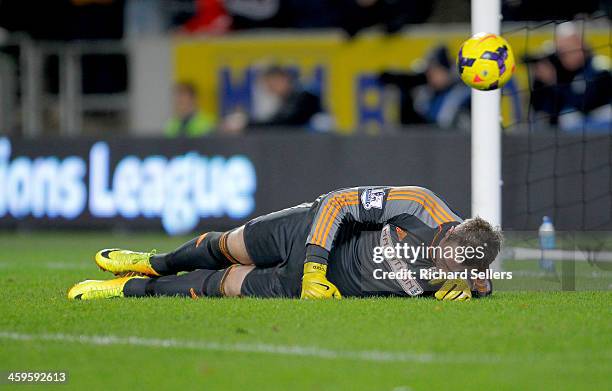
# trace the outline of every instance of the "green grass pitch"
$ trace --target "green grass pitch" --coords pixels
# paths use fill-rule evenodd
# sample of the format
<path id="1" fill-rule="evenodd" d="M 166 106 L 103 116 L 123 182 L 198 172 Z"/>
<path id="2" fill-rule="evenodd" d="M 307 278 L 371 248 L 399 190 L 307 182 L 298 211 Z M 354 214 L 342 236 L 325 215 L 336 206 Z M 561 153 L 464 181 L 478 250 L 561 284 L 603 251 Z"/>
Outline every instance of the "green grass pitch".
<path id="1" fill-rule="evenodd" d="M 59 233 L 0 233 L 0 371 L 69 370 L 69 383 L 53 389 L 104 390 L 143 389 L 258 390 L 574 390 L 609 390 L 612 361 L 612 293 L 609 288 L 591 292 L 531 292 L 515 291 L 497 292 L 492 298 L 464 303 L 438 302 L 432 299 L 352 299 L 312 302 L 293 300 L 221 299 L 186 299 L 172 298 L 69 302 L 64 295 L 71 284 L 84 279 L 109 277 L 97 269 L 91 258 L 97 249 L 112 246 L 167 251 L 185 240 L 152 234 L 122 235 L 65 232 Z"/>

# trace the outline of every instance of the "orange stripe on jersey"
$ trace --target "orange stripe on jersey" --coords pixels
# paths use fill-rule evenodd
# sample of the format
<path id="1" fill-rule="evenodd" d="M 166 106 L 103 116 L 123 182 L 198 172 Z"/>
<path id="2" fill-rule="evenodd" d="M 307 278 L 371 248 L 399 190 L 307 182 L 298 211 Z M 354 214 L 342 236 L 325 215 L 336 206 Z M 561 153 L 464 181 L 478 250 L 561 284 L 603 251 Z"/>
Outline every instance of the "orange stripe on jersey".
<path id="1" fill-rule="evenodd" d="M 413 201 L 416 201 L 422 205 L 429 213 L 434 220 L 439 224 L 447 222 L 452 221 L 451 219 L 444 217 L 440 211 L 436 207 L 436 205 L 422 195 L 417 193 L 402 193 L 400 194 L 394 194 L 392 198 L 390 195 L 389 199 L 403 199 L 400 197 L 411 197 Z"/>
<path id="2" fill-rule="evenodd" d="M 315 224 L 315 230 L 311 239 L 312 243 L 317 243 L 320 232 L 326 221 L 331 209 L 335 203 L 337 198 L 342 197 L 348 197 L 350 194 L 341 193 L 343 194 L 337 194 L 329 198 L 329 199 L 321 211 L 320 215 Z"/>
<path id="3" fill-rule="evenodd" d="M 338 194 L 334 195 L 325 206 L 324 210 L 318 223 L 318 231 L 317 235 L 315 239 L 320 243 L 323 239 L 322 235 L 324 230 L 327 225 L 333 211 L 340 207 L 340 204 L 345 201 L 349 201 L 358 200 L 357 191 L 350 191 L 352 192 Z"/>
<path id="4" fill-rule="evenodd" d="M 333 211 L 339 210 L 341 207 L 341 203 L 348 201 L 358 201 L 357 191 L 353 191 L 349 193 L 345 193 L 337 194 L 331 197 L 326 204 L 321 214 L 317 220 L 314 233 L 311 239 L 312 243 L 320 245 L 322 239 L 321 235 L 328 223 Z"/>
<path id="5" fill-rule="evenodd" d="M 442 225 L 442 222 L 439 218 L 434 212 L 431 208 L 424 200 L 420 198 L 416 198 L 416 196 L 400 195 L 394 195 L 393 197 L 391 196 L 388 197 L 388 201 L 391 200 L 407 200 L 416 202 L 423 206 L 425 210 L 429 213 L 432 218 L 438 225 Z"/>
<path id="6" fill-rule="evenodd" d="M 408 189 L 404 190 L 392 190 L 389 195 L 409 195 L 421 197 L 425 202 L 427 202 L 430 207 L 438 211 L 438 217 L 441 217 L 441 220 L 445 220 L 450 219 L 452 220 L 442 207 L 435 201 L 435 199 L 425 192 L 421 190 L 413 189 Z"/>
<path id="7" fill-rule="evenodd" d="M 442 221 L 446 220 L 441 212 L 436 209 L 435 203 L 424 195 L 413 191 L 400 191 L 391 193 L 390 194 L 389 198 L 397 197 L 408 196 L 419 199 L 421 201 L 420 204 L 429 208 L 438 220 Z"/>
<path id="8" fill-rule="evenodd" d="M 325 247 L 328 235 L 330 230 L 333 225 L 333 222 L 340 210 L 344 207 L 353 205 L 357 205 L 359 202 L 358 198 L 354 200 L 346 201 L 338 201 L 341 203 L 335 210 L 328 223 L 323 235 L 322 240 L 323 241 L 321 245 L 323 247 Z"/>
<path id="9" fill-rule="evenodd" d="M 418 190 L 399 190 L 395 191 L 392 191 L 390 195 L 410 195 L 420 197 L 425 201 L 432 210 L 436 212 L 436 216 L 442 221 L 447 222 L 455 221 L 444 208 L 440 203 L 436 202 L 434 198 L 425 192 Z"/>
<path id="10" fill-rule="evenodd" d="M 451 217 L 447 210 L 443 206 L 442 202 L 437 202 L 433 195 L 428 194 L 428 193 L 421 189 L 417 189 L 413 191 L 415 191 L 418 193 L 422 194 L 432 201 L 437 208 L 438 210 L 442 212 L 442 215 L 446 217 L 447 221 L 455 221 L 455 219 Z"/>
<path id="11" fill-rule="evenodd" d="M 311 242 L 315 243 L 320 233 L 321 228 L 324 224 L 325 220 L 327 219 L 327 215 L 331 205 L 334 203 L 336 198 L 340 196 L 347 196 L 350 194 L 342 193 L 340 194 L 336 194 L 330 197 L 327 201 L 322 209 L 320 209 L 320 213 L 314 226 L 315 229 L 311 238 Z"/>
<path id="12" fill-rule="evenodd" d="M 412 197 L 413 201 L 418 200 L 421 205 L 426 208 L 426 209 L 432 217 L 438 224 L 450 221 L 449 219 L 445 218 L 435 206 L 428 200 L 422 196 L 416 193 L 405 193 L 396 195 L 388 198 L 392 200 L 395 199 L 401 199 L 401 197 Z"/>

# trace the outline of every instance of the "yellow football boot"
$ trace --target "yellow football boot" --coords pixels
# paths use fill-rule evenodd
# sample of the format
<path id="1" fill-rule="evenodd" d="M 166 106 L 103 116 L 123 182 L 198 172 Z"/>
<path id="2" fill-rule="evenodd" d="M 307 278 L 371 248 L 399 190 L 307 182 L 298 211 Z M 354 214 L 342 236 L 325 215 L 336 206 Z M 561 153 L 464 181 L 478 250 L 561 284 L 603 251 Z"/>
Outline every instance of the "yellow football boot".
<path id="1" fill-rule="evenodd" d="M 125 285 L 129 280 L 137 278 L 148 278 L 148 277 L 136 275 L 132 275 L 108 280 L 86 280 L 76 284 L 67 292 L 68 299 L 75 300 L 107 299 L 112 298 L 124 297 L 123 289 Z"/>
<path id="2" fill-rule="evenodd" d="M 155 253 L 154 251 L 149 253 L 132 251 L 119 249 L 105 249 L 98 252 L 95 256 L 95 261 L 99 268 L 104 271 L 108 271 L 116 275 L 124 275 L 125 273 L 134 272 L 149 276 L 160 276 L 151 266 L 150 261 L 151 256 Z"/>

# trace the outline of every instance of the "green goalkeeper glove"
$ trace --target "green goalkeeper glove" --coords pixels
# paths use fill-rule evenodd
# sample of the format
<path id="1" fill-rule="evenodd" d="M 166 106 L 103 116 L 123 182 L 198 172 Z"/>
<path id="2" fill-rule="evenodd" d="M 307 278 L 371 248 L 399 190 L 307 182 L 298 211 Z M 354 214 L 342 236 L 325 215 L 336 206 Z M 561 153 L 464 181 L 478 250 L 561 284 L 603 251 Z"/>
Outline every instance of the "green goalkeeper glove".
<path id="1" fill-rule="evenodd" d="M 442 284 L 442 285 L 435 294 L 435 296 L 438 300 L 453 301 L 465 301 L 470 300 L 472 296 L 470 288 L 466 280 L 460 279 L 446 280 L 440 279 L 436 279 L 429 282 L 432 285 L 437 285 Z"/>
<path id="2" fill-rule="evenodd" d="M 328 281 L 326 277 L 327 265 L 322 264 L 315 262 L 306 262 L 304 265 L 304 272 L 302 282 L 301 299 L 319 299 L 336 298 L 340 299 L 341 295 L 338 289 L 335 285 Z"/>

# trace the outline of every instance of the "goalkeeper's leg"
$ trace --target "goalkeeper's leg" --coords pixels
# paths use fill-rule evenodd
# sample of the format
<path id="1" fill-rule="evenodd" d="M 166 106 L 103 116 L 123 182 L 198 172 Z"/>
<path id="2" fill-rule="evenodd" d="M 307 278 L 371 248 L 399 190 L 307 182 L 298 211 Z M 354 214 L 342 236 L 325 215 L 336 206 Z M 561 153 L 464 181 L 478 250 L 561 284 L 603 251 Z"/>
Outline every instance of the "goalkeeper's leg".
<path id="1" fill-rule="evenodd" d="M 165 254 L 155 254 L 116 249 L 105 249 L 96 254 L 95 261 L 101 269 L 120 275 L 130 272 L 135 272 L 150 276 L 172 275 L 182 271 L 191 271 L 199 269 L 220 270 L 234 264 L 245 265 L 254 265 L 261 268 L 273 267 L 287 261 L 292 255 L 304 260 L 304 245 L 309 231 L 312 218 L 309 204 L 304 204 L 253 219 L 243 226 L 229 232 L 208 232 L 189 241 L 173 251 Z"/>
<path id="2" fill-rule="evenodd" d="M 173 251 L 165 254 L 160 254 L 152 255 L 150 261 L 152 268 L 160 275 L 168 275 L 175 274 L 182 271 L 190 271 L 198 269 L 220 270 L 228 267 L 234 264 L 249 265 L 254 264 L 247 253 L 244 241 L 244 227 L 242 226 L 234 230 L 222 233 L 218 232 L 211 232 L 205 233 L 189 241 Z"/>
<path id="3" fill-rule="evenodd" d="M 123 296 L 128 297 L 167 296 L 183 296 L 195 298 L 200 296 L 215 297 L 232 297 L 245 296 L 267 298 L 299 298 L 300 278 L 299 269 L 290 267 L 286 265 L 272 268 L 257 268 L 251 265 L 233 265 L 226 269 L 220 270 L 198 270 L 180 275 L 173 275 L 156 278 L 149 278 L 145 279 L 135 278 L 128 281 L 123 288 Z"/>
<path id="4" fill-rule="evenodd" d="M 155 276 L 172 275 L 182 271 L 190 271 L 201 269 L 220 270 L 235 264 L 249 265 L 253 263 L 246 250 L 244 238 L 244 227 L 240 227 L 234 230 L 226 232 L 208 232 L 187 242 L 175 250 L 165 254 L 158 254 L 117 249 L 107 249 L 99 251 L 95 257 L 95 262 L 102 270 L 109 271 L 117 275 L 125 275 L 125 273 L 135 272 L 149 276 Z"/>
<path id="5" fill-rule="evenodd" d="M 226 269 L 220 270 L 198 270 L 179 275 L 173 275 L 156 278 L 133 278 L 128 281 L 123 288 L 123 295 L 127 297 L 166 296 L 183 296 L 196 298 L 201 296 L 214 297 L 232 297 L 245 296 L 267 298 L 277 298 L 281 297 L 294 298 L 299 297 L 300 279 L 299 269 L 290 267 L 286 265 L 270 268 L 257 268 L 251 265 L 233 265 Z"/>
<path id="6" fill-rule="evenodd" d="M 182 296 L 195 298 L 203 296 L 212 297 L 231 297 L 240 295 L 240 287 L 246 275 L 254 269 L 254 266 L 233 265 L 225 269 L 219 270 L 210 270 L 202 269 L 179 275 L 171 275 L 155 278 L 134 278 L 126 282 L 123 288 L 123 296 L 128 297 L 167 296 Z"/>
<path id="7" fill-rule="evenodd" d="M 151 265 L 157 274 L 162 275 L 174 274 L 181 271 L 189 271 L 199 269 L 223 269 L 233 264 L 246 265 L 254 265 L 260 268 L 267 268 L 276 266 L 288 260 L 292 254 L 304 260 L 304 245 L 311 225 L 310 204 L 303 204 L 298 206 L 271 213 L 251 220 L 246 225 L 225 233 L 209 232 L 191 240 L 172 252 L 165 254 L 153 255 L 150 260 Z"/>
<path id="8" fill-rule="evenodd" d="M 201 296 L 216 297 L 254 296 L 259 297 L 298 297 L 299 289 L 299 276 L 289 276 L 287 272 L 289 268 L 282 266 L 274 268 L 257 268 L 251 265 L 234 265 L 222 270 L 210 270 L 202 269 L 179 275 L 171 275 L 160 277 L 126 276 L 110 280 L 87 280 L 77 284 L 68 291 L 68 298 L 75 300 L 86 300 L 125 297 L 180 296 L 196 298 Z"/>

